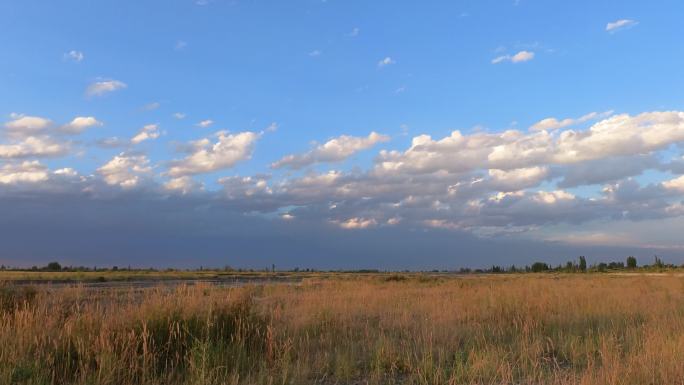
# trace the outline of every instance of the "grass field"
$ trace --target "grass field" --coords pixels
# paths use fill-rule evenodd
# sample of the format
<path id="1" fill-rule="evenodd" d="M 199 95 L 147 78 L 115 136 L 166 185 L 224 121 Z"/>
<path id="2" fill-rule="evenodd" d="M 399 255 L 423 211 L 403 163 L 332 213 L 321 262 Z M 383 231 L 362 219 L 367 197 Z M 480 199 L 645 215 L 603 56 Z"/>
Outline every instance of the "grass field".
<path id="1" fill-rule="evenodd" d="M 325 278 L 310 277 L 295 285 L 275 284 L 229 288 L 197 285 L 138 290 L 95 290 L 82 287 L 61 288 L 4 286 L 0 291 L 0 384 L 461 384 L 684 384 L 684 278 L 675 275 L 533 274 L 455 277 L 436 277 L 417 274 L 379 275 L 335 275 Z"/>

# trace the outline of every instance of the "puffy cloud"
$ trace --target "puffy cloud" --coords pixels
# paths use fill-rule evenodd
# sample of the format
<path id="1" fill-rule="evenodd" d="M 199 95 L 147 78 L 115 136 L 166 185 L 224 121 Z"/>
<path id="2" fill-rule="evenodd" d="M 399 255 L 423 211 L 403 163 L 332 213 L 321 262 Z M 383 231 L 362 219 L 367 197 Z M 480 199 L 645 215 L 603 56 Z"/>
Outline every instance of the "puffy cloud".
<path id="1" fill-rule="evenodd" d="M 45 118 L 33 116 L 28 116 L 17 114 L 13 114 L 10 116 L 14 119 L 5 124 L 5 131 L 9 137 L 22 137 L 34 135 L 42 133 L 51 128 L 53 124 L 51 120 Z"/>
<path id="2" fill-rule="evenodd" d="M 157 138 L 161 135 L 157 124 L 149 124 L 140 129 L 140 130 L 136 135 L 131 138 L 131 144 L 138 144 L 146 140 L 152 140 Z"/>
<path id="3" fill-rule="evenodd" d="M 259 134 L 252 132 L 243 132 L 235 134 L 230 134 L 225 131 L 220 131 L 215 134 L 216 142 L 212 142 L 207 138 L 196 141 L 190 143 L 191 147 L 191 152 L 186 158 L 172 162 L 168 174 L 173 177 L 188 175 L 207 173 L 232 167 L 239 162 L 250 158 L 253 150 L 254 145 L 260 136 Z"/>
<path id="4" fill-rule="evenodd" d="M 46 167 L 42 165 L 37 161 L 26 161 L 19 163 L 14 163 L 6 164 L 0 167 L 0 184 L 36 183 L 44 181 L 48 179 L 48 171 Z"/>
<path id="5" fill-rule="evenodd" d="M 202 189 L 202 185 L 194 180 L 188 176 L 184 176 L 180 177 L 171 179 L 164 184 L 164 188 L 168 190 L 175 191 L 179 192 L 183 194 L 187 194 L 193 191 Z"/>
<path id="6" fill-rule="evenodd" d="M 13 158 L 44 157 L 53 157 L 65 155 L 69 152 L 70 147 L 68 143 L 64 143 L 58 142 L 46 136 L 31 136 L 9 144 L 0 144 L 0 158 L 12 159 Z"/>
<path id="7" fill-rule="evenodd" d="M 290 223 L 328 223 L 330 228 L 363 230 L 377 227 L 376 232 L 431 228 L 455 232 L 467 232 L 482 237 L 497 235 L 511 237 L 523 232 L 534 232 L 551 225 L 571 225 L 599 221 L 639 221 L 658 218 L 671 218 L 683 215 L 684 182 L 679 178 L 643 186 L 629 178 L 648 170 L 675 170 L 675 164 L 660 164 L 661 152 L 684 142 L 684 112 L 667 111 L 628 115 L 601 116 L 602 120 L 587 128 L 569 129 L 578 122 L 599 119 L 599 114 L 589 114 L 542 130 L 462 133 L 456 130 L 446 137 L 434 139 L 427 135 L 416 135 L 407 149 L 381 152 L 368 170 L 309 172 L 299 176 L 286 175 L 274 180 L 270 175 L 232 176 L 219 178 L 220 190 L 205 190 L 191 176 L 230 168 L 239 162 L 250 158 L 261 133 L 245 132 L 232 134 L 224 131 L 185 144 L 182 150 L 188 155 L 170 163 L 163 182 L 155 182 L 150 161 L 143 154 L 121 153 L 98 169 L 96 176 L 80 176 L 74 170 L 62 169 L 51 172 L 34 165 L 36 181 L 29 186 L 36 191 L 43 186 L 68 191 L 115 195 L 124 190 L 136 189 L 136 194 L 156 193 L 160 198 L 195 204 L 201 207 L 209 202 L 244 215 L 264 214 L 263 218 L 298 218 Z M 388 138 L 372 133 L 366 137 L 340 136 L 313 148 L 307 152 L 283 158 L 277 167 L 300 168 L 310 164 L 339 161 Z M 29 188 L 25 184 L 7 185 L 0 192 Z M 30 151 L 14 151 L 12 157 L 31 157 Z M 568 191 L 566 188 L 598 184 L 604 186 Z M 7 180 L 20 180 L 6 167 Z M 157 127 L 143 130 L 146 134 L 157 132 Z"/>
<path id="8" fill-rule="evenodd" d="M 596 123 L 587 130 L 567 130 L 556 133 L 541 131 L 526 134 L 516 130 L 510 130 L 499 133 L 477 133 L 470 135 L 464 135 L 455 130 L 449 137 L 434 141 L 428 134 L 414 137 L 411 147 L 403 153 L 397 151 L 381 152 L 376 168 L 378 172 L 404 172 L 421 173 L 442 170 L 454 173 L 471 172 L 478 169 L 499 169 L 506 170 L 535 166 L 559 164 L 569 164 L 618 156 L 626 156 L 651 153 L 665 148 L 670 145 L 684 141 L 684 112 L 675 111 L 649 112 L 633 116 L 625 114 L 615 115 Z"/>
<path id="9" fill-rule="evenodd" d="M 299 169 L 316 163 L 333 162 L 343 161 L 358 152 L 372 147 L 378 143 L 389 141 L 389 136 L 379 134 L 375 132 L 371 132 L 367 137 L 357 137 L 345 135 L 332 139 L 310 151 L 300 155 L 288 155 L 276 162 L 272 164 L 272 168 L 276 168 L 289 167 L 295 169 Z"/>
<path id="10" fill-rule="evenodd" d="M 86 91 L 86 95 L 91 96 L 99 96 L 118 90 L 127 88 L 127 84 L 117 80 L 105 80 L 92 83 L 87 87 Z"/>
<path id="11" fill-rule="evenodd" d="M 65 133 L 72 134 L 79 134 L 83 132 L 90 127 L 99 126 L 103 124 L 94 117 L 76 117 L 69 123 L 61 127 L 60 130 Z"/>
<path id="12" fill-rule="evenodd" d="M 669 180 L 665 181 L 662 183 L 663 187 L 670 190 L 674 190 L 678 192 L 684 193 L 684 176 L 679 176 L 679 177 Z"/>
<path id="13" fill-rule="evenodd" d="M 126 189 L 132 188 L 138 186 L 141 182 L 143 177 L 149 174 L 153 170 L 149 165 L 149 161 L 145 155 L 133 155 L 124 153 L 120 153 L 98 169 L 97 170 L 107 184 L 112 185 L 116 185 Z"/>
<path id="14" fill-rule="evenodd" d="M 605 30 L 610 33 L 613 33 L 623 29 L 635 26 L 638 22 L 634 20 L 630 19 L 620 19 L 613 22 L 611 22 L 607 23 Z"/>
<path id="15" fill-rule="evenodd" d="M 490 62 L 493 64 L 498 64 L 504 62 L 508 62 L 517 63 L 526 62 L 532 60 L 535 56 L 535 52 L 528 51 L 522 50 L 524 51 L 520 51 L 513 55 L 502 55 L 495 58 Z"/>
<path id="16" fill-rule="evenodd" d="M 384 59 L 380 60 L 377 64 L 378 67 L 381 68 L 397 63 L 390 57 L 385 57 Z"/>
<path id="17" fill-rule="evenodd" d="M 549 175 L 549 171 L 548 167 L 538 166 L 508 170 L 491 169 L 488 171 L 491 179 L 492 189 L 499 191 L 517 191 L 526 188 L 536 186 Z"/>

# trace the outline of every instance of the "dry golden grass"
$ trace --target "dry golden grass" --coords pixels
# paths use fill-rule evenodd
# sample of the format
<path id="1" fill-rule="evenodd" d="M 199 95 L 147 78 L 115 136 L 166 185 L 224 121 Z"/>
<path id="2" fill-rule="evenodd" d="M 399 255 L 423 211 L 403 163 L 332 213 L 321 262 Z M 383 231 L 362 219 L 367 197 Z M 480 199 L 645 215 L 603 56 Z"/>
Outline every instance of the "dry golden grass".
<path id="1" fill-rule="evenodd" d="M 684 384 L 684 278 L 673 276 L 612 276 L 587 274 L 583 275 L 515 275 L 457 278 L 431 278 L 418 275 L 388 281 L 386 276 L 306 280 L 300 285 L 273 285 L 237 288 L 179 287 L 174 289 L 94 291 L 86 288 L 40 289 L 36 292 L 6 288 L 2 292 L 0 324 L 0 384 L 360 384 Z"/>

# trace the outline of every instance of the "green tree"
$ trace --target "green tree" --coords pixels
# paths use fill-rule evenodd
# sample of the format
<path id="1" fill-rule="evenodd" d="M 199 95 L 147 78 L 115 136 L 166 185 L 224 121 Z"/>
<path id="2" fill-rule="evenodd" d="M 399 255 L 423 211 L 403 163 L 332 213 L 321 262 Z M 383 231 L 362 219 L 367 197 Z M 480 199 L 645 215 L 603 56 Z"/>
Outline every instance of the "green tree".
<path id="1" fill-rule="evenodd" d="M 549 266 L 545 263 L 541 262 L 536 262 L 532 264 L 531 269 L 532 272 L 540 272 L 549 270 Z"/>
<path id="2" fill-rule="evenodd" d="M 579 259 L 579 270 L 583 272 L 585 272 L 587 268 L 587 265 L 586 260 L 584 256 L 580 256 Z"/>
<path id="3" fill-rule="evenodd" d="M 61 271 L 62 267 L 61 266 L 58 262 L 51 262 L 47 264 L 46 269 L 46 270 L 51 271 Z"/>
<path id="4" fill-rule="evenodd" d="M 637 259 L 633 256 L 629 256 L 626 260 L 626 264 L 627 268 L 631 269 L 635 269 L 637 266 Z"/>

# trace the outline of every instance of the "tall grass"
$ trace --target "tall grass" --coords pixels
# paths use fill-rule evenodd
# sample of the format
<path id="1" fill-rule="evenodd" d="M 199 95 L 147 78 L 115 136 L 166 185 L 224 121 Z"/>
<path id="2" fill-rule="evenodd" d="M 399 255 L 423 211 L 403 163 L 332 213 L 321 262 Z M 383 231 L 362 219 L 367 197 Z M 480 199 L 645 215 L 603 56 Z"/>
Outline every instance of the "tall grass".
<path id="1" fill-rule="evenodd" d="M 13 288 L 0 291 L 3 305 L 0 317 L 0 384 L 464 384 L 684 384 L 684 279 L 673 276 L 636 276 L 568 275 L 473 277 L 434 280 L 405 274 L 402 278 L 357 278 L 305 281 L 302 285 L 225 288 L 188 286 L 173 289 L 93 291 L 85 288 L 43 289 L 29 295 Z"/>

